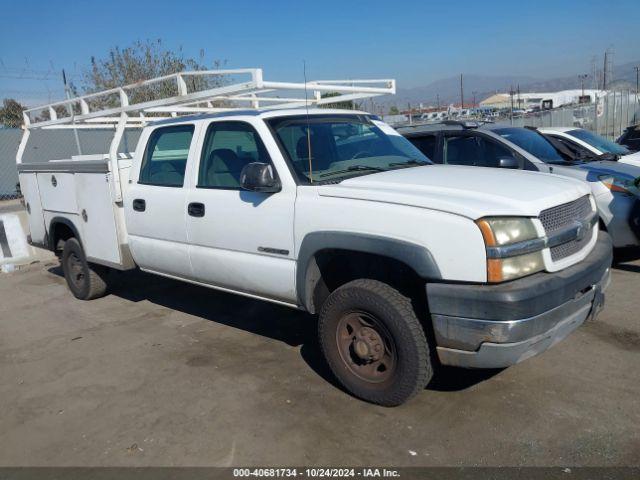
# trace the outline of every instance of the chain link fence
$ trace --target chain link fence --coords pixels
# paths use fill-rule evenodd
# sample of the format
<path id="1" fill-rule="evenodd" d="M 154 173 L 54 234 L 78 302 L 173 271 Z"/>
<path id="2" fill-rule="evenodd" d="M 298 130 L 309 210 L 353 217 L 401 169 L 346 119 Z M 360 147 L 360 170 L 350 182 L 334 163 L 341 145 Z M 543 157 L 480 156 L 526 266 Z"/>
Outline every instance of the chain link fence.
<path id="1" fill-rule="evenodd" d="M 32 131 L 22 159 L 23 163 L 46 162 L 55 159 L 69 159 L 74 155 L 78 155 L 78 144 L 72 129 L 54 130 L 37 129 Z M 22 129 L 0 129 L 0 200 L 21 198 L 18 175 L 16 165 L 16 155 L 23 133 Z M 113 134 L 113 129 L 97 129 L 95 130 L 78 130 L 78 141 L 80 145 L 80 152 L 85 155 L 108 153 Z M 121 152 L 134 152 L 140 133 L 140 129 L 130 129 L 125 131 L 119 150 Z"/>
<path id="2" fill-rule="evenodd" d="M 518 127 L 571 127 L 582 128 L 592 131 L 612 140 L 616 140 L 628 126 L 640 124 L 640 95 L 631 89 L 625 91 L 612 91 L 598 98 L 596 102 L 587 104 L 573 104 L 547 110 L 541 110 L 525 113 L 514 111 L 512 115 L 508 109 L 497 110 L 490 114 L 478 109 L 453 110 L 440 112 L 437 119 L 433 120 L 427 119 L 425 114 L 414 113 L 410 123 L 406 114 L 382 116 L 386 121 L 396 127 L 412 124 L 414 125 L 436 123 L 447 120 L 456 120 L 463 121 L 467 120 L 486 121 L 509 124 Z M 462 111 L 468 113 L 461 115 Z"/>
<path id="3" fill-rule="evenodd" d="M 0 200 L 16 199 L 21 197 L 18 182 L 18 175 L 16 167 L 16 155 L 22 134 L 22 130 L 18 129 L 0 129 Z"/>
<path id="4" fill-rule="evenodd" d="M 628 126 L 640 123 L 640 103 L 638 94 L 632 91 L 615 91 L 599 98 L 595 103 L 579 105 L 572 105 L 549 110 L 529 113 L 513 118 L 513 126 L 552 127 L 575 127 L 587 129 L 613 140 L 618 138 Z M 512 121 L 508 117 L 503 120 Z"/>

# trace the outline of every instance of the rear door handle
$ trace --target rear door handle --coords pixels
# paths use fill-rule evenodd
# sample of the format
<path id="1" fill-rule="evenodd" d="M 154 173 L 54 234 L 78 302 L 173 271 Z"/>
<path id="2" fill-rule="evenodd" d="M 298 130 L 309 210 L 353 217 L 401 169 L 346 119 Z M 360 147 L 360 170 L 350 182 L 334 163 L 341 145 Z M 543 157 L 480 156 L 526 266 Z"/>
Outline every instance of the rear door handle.
<path id="1" fill-rule="evenodd" d="M 188 206 L 188 213 L 190 216 L 197 217 L 204 217 L 205 213 L 205 206 L 203 203 L 199 203 L 195 202 L 197 203 L 190 203 Z"/>
<path id="2" fill-rule="evenodd" d="M 135 211 L 144 212 L 146 209 L 146 203 L 144 199 L 134 199 L 133 202 L 133 210 Z"/>

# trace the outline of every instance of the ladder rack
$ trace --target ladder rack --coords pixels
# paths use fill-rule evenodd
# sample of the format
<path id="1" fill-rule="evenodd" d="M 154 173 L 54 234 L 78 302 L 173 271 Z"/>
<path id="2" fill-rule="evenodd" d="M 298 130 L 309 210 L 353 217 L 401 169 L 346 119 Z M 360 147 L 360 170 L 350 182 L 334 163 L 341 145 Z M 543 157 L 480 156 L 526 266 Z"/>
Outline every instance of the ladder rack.
<path id="1" fill-rule="evenodd" d="M 142 128 L 149 122 L 186 115 L 253 109 L 278 109 L 328 105 L 396 93 L 395 79 L 320 80 L 303 83 L 265 81 L 261 68 L 186 71 L 141 81 L 131 84 L 27 109 L 23 112 L 24 132 L 16 157 L 16 163 L 20 165 L 31 131 L 38 129 L 74 129 L 78 154 L 82 155 L 78 134 L 78 129 L 114 129 L 114 134 L 110 144 L 109 155 L 110 173 L 114 183 L 114 202 L 122 202 L 122 195 L 118 170 L 118 148 L 126 128 Z M 234 81 L 239 76 L 244 80 Z"/>
<path id="2" fill-rule="evenodd" d="M 173 117 L 187 114 L 220 112 L 232 110 L 269 108 L 274 109 L 327 105 L 395 93 L 395 79 L 361 80 L 324 80 L 301 83 L 268 81 L 264 80 L 261 68 L 196 71 L 186 71 L 142 81 L 128 85 L 72 98 L 25 110 L 23 114 L 25 129 L 44 128 L 114 128 L 114 124 L 139 127 L 148 121 L 155 121 L 165 117 L 156 114 L 166 114 Z M 161 88 L 165 91 L 154 92 L 160 94 L 158 98 L 135 102 L 136 93 L 144 89 Z M 231 76 L 250 77 L 234 83 L 227 80 Z M 212 81 L 217 83 L 209 89 Z M 333 94 L 323 97 L 323 93 Z M 202 88 L 194 88 L 196 84 Z M 279 96 L 284 93 L 288 96 Z"/>

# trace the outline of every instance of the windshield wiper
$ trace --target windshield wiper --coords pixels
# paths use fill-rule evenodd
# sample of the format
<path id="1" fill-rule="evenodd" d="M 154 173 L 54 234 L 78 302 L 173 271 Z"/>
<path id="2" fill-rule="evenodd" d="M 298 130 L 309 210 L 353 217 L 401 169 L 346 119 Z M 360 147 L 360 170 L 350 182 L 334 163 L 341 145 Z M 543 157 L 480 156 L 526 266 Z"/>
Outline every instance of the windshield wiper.
<path id="1" fill-rule="evenodd" d="M 318 177 L 323 177 L 330 176 L 343 173 L 347 173 L 355 171 L 386 171 L 386 169 L 381 167 L 362 165 L 352 165 L 345 169 L 327 172 L 319 175 Z"/>
<path id="2" fill-rule="evenodd" d="M 407 167 L 419 165 L 431 165 L 431 163 L 429 162 L 419 160 L 415 159 L 410 159 L 410 160 L 403 162 L 394 162 L 389 164 L 389 167 Z"/>
<path id="3" fill-rule="evenodd" d="M 607 152 L 599 155 L 596 155 L 596 158 L 599 160 L 614 161 L 618 161 L 619 159 L 619 155 L 612 153 Z"/>

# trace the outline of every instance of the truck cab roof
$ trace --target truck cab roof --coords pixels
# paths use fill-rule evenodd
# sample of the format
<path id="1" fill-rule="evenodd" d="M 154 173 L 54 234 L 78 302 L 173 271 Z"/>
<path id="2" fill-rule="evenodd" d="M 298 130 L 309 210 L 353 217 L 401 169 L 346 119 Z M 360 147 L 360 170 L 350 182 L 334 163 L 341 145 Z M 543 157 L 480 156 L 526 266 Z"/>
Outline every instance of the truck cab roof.
<path id="1" fill-rule="evenodd" d="M 370 117 L 375 116 L 367 112 L 356 110 L 319 108 L 309 108 L 308 110 L 303 107 L 294 108 L 280 109 L 276 108 L 256 110 L 257 109 L 235 110 L 221 112 L 189 115 L 156 121 L 148 124 L 149 126 L 168 125 L 203 120 L 222 118 L 247 117 L 256 117 L 266 119 L 290 116 L 311 115 L 360 115 Z"/>

